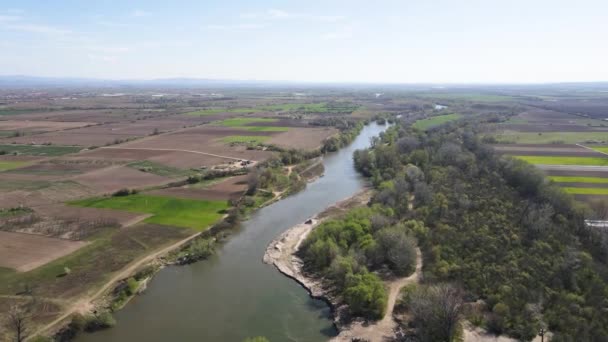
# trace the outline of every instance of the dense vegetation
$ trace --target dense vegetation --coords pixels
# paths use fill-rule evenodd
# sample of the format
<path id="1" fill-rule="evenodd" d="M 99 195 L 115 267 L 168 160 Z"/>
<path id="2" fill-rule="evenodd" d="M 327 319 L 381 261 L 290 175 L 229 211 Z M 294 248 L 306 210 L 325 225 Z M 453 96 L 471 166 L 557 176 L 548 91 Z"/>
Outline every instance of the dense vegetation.
<path id="1" fill-rule="evenodd" d="M 500 157 L 477 139 L 475 123 L 470 122 L 454 122 L 426 132 L 415 129 L 404 123 L 390 129 L 368 150 L 356 152 L 355 159 L 357 168 L 372 180 L 378 192 L 372 202 L 402 220 L 416 220 L 424 223 L 415 233 L 425 255 L 425 281 L 432 282 L 445 281 L 460 285 L 465 291 L 465 297 L 470 303 L 469 319 L 495 333 L 504 333 L 523 340 L 531 340 L 544 325 L 554 334 L 552 341 L 608 341 L 608 267 L 608 239 L 600 233 L 584 225 L 584 209 L 577 206 L 569 196 L 550 182 L 532 166 L 520 160 Z"/>
<path id="2" fill-rule="evenodd" d="M 388 270 L 397 275 L 402 276 L 410 274 L 415 268 L 416 257 L 414 232 L 421 228 L 418 222 L 395 223 L 390 210 L 375 207 L 353 209 L 345 217 L 325 221 L 316 228 L 303 243 L 299 252 L 305 263 L 306 270 L 325 277 L 335 289 L 337 293 L 349 307 L 352 314 L 374 319 L 380 318 L 385 314 L 387 295 L 380 277 L 369 271 Z"/>

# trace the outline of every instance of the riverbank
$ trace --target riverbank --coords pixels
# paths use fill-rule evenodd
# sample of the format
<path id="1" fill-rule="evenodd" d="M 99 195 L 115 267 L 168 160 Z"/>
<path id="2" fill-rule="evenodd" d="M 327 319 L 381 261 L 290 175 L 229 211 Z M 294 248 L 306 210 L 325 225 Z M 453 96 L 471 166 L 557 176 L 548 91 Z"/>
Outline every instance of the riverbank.
<path id="1" fill-rule="evenodd" d="M 334 324 L 339 330 L 341 327 L 341 317 L 338 297 L 337 299 L 330 294 L 330 289 L 325 288 L 320 280 L 306 276 L 303 271 L 303 263 L 301 259 L 295 255 L 300 245 L 306 238 L 310 232 L 322 222 L 327 219 L 338 216 L 352 208 L 366 204 L 371 199 L 372 193 L 372 189 L 367 188 L 348 198 L 342 200 L 330 206 L 305 222 L 297 225 L 285 231 L 269 244 L 263 257 L 264 264 L 272 264 L 284 275 L 294 280 L 307 289 L 311 297 L 325 301 L 331 308 L 334 315 Z"/>
<path id="2" fill-rule="evenodd" d="M 336 217 L 352 208 L 366 204 L 372 196 L 372 189 L 365 189 L 355 195 L 330 206 L 306 222 L 297 225 L 285 231 L 268 245 L 263 259 L 265 263 L 274 265 L 282 274 L 296 281 L 308 291 L 311 297 L 325 301 L 332 308 L 334 324 L 340 333 L 330 341 L 341 342 L 346 342 L 356 338 L 372 341 L 378 341 L 394 337 L 398 325 L 393 316 L 393 310 L 398 299 L 401 288 L 407 285 L 419 282 L 422 277 L 422 255 L 420 249 L 416 249 L 417 258 L 415 271 L 411 276 L 385 280 L 388 296 L 386 313 L 381 321 L 370 322 L 357 318 L 351 320 L 348 316 L 346 307 L 342 305 L 340 299 L 332 295 L 332 290 L 324 286 L 321 279 L 311 277 L 303 271 L 303 262 L 296 254 L 301 244 L 311 232 L 322 222 L 328 219 Z"/>

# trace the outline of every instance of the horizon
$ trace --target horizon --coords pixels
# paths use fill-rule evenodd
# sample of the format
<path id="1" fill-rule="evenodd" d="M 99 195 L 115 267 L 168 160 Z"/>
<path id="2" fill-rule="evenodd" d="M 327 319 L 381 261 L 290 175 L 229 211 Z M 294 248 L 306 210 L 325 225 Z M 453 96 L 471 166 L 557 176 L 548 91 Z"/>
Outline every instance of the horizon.
<path id="1" fill-rule="evenodd" d="M 44 3 L 28 0 L 17 2 L 8 1 L 0 5 L 0 45 L 3 49 L 0 61 L 2 75 L 30 75 L 34 77 L 87 78 L 110 80 L 200 79 L 314 83 L 412 84 L 538 84 L 606 82 L 608 74 L 601 57 L 608 55 L 608 47 L 599 43 L 608 33 L 602 14 L 608 9 L 608 5 L 598 0 L 583 0 L 574 5 L 564 0 L 555 1 L 541 0 L 531 4 L 522 0 L 498 3 L 471 0 L 456 4 L 441 0 L 419 3 L 388 0 L 372 6 L 362 0 L 296 3 L 274 0 L 252 3 L 236 0 L 213 4 L 189 0 L 168 4 L 158 1 L 141 1 L 98 3 L 62 2 Z"/>

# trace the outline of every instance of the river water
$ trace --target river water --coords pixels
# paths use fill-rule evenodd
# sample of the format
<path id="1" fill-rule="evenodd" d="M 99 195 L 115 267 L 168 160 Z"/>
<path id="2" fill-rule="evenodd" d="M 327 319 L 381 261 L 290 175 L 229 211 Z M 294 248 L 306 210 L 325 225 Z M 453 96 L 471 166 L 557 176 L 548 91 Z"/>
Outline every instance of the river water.
<path id="1" fill-rule="evenodd" d="M 264 336 L 273 342 L 286 341 L 325 341 L 337 333 L 332 324 L 329 308 L 324 302 L 310 298 L 306 290 L 294 281 L 282 275 L 271 265 L 263 264 L 262 259 L 267 245 L 277 236 L 290 227 L 300 223 L 334 203 L 352 195 L 362 188 L 364 181 L 354 170 L 352 158 L 354 150 L 368 147 L 371 138 L 388 128 L 371 122 L 350 145 L 324 157 L 325 175 L 299 193 L 259 210 L 221 247 L 216 255 L 207 260 L 190 265 L 168 267 L 160 271 L 149 284 L 144 294 L 135 298 L 122 310 L 115 314 L 117 324 L 114 328 L 92 334 L 83 334 L 76 340 L 80 342 L 187 341 L 241 341 L 247 337 Z"/>

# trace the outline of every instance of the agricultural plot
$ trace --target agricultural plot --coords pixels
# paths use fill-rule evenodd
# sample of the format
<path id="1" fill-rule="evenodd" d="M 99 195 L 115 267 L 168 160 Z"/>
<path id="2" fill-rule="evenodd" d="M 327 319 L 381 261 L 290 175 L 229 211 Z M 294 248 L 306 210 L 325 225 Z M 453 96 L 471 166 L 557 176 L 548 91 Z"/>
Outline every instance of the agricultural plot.
<path id="1" fill-rule="evenodd" d="M 106 168 L 80 175 L 75 176 L 71 179 L 77 182 L 95 190 L 99 193 L 111 193 L 124 188 L 142 188 L 151 186 L 164 184 L 171 181 L 171 178 L 157 175 L 152 173 L 144 172 L 138 170 L 127 166 L 118 166 Z"/>
<path id="2" fill-rule="evenodd" d="M 185 170 L 172 167 L 168 166 L 148 160 L 143 160 L 145 161 L 140 161 L 129 164 L 127 166 L 138 170 L 144 172 L 154 174 L 159 176 L 168 177 L 186 177 L 195 173 L 190 170 Z"/>
<path id="3" fill-rule="evenodd" d="M 208 108 L 197 111 L 186 113 L 187 115 L 198 116 L 207 116 L 228 113 L 245 114 L 266 113 L 270 112 L 285 113 L 312 114 L 328 114 L 339 115 L 350 114 L 356 110 L 359 106 L 349 102 L 337 102 L 301 103 L 282 103 L 263 105 L 252 107 L 234 108 L 226 107 Z"/>
<path id="4" fill-rule="evenodd" d="M 197 184 L 176 188 L 170 188 L 155 190 L 146 193 L 151 195 L 166 196 L 180 198 L 202 200 L 222 200 L 237 199 L 241 197 L 247 189 L 247 181 L 248 177 L 245 175 L 243 176 L 237 176 L 206 184 L 202 182 Z"/>
<path id="5" fill-rule="evenodd" d="M 608 132 L 525 132 L 505 130 L 503 131 L 491 134 L 499 143 L 534 144 L 566 144 L 589 143 L 599 143 L 608 142 Z"/>
<path id="6" fill-rule="evenodd" d="M 0 171 L 6 171 L 8 170 L 15 169 L 28 165 L 28 163 L 27 162 L 19 161 L 12 161 L 0 160 Z"/>
<path id="7" fill-rule="evenodd" d="M 313 128 L 290 128 L 289 132 L 279 134 L 272 136 L 270 140 L 267 141 L 268 144 L 271 144 L 286 148 L 293 148 L 298 149 L 313 150 L 322 146 L 323 142 L 330 137 L 338 134 L 338 130 L 332 127 L 315 127 Z"/>
<path id="8" fill-rule="evenodd" d="M 524 160 L 532 164 L 553 165 L 579 165 L 602 166 L 608 166 L 608 158 L 596 157 L 575 157 L 553 156 L 525 156 L 517 155 L 512 157 Z"/>
<path id="9" fill-rule="evenodd" d="M 83 294 L 93 287 L 98 286 L 109 279 L 113 273 L 122 269 L 139 257 L 191 235 L 193 233 L 190 229 L 175 228 L 152 224 L 144 224 L 120 229 L 110 229 L 91 240 L 89 244 L 72 253 L 30 271 L 21 273 L 0 270 L 0 294 L 11 295 L 21 292 L 26 284 L 35 284 L 38 296 L 62 299 L 70 299 Z M 70 274 L 65 274 L 66 267 L 71 270 Z"/>
<path id="10" fill-rule="evenodd" d="M 253 124 L 267 124 L 274 123 L 278 121 L 277 119 L 265 118 L 234 118 L 220 121 L 215 124 L 226 127 L 236 127 L 240 128 L 244 130 L 256 132 L 283 132 L 288 130 L 290 128 L 286 127 L 272 126 L 273 125 L 268 126 L 250 125 Z"/>
<path id="11" fill-rule="evenodd" d="M 26 272 L 73 252 L 88 244 L 85 242 L 52 238 L 36 235 L 10 232 L 0 231 L 0 267 L 10 268 L 20 272 Z"/>
<path id="12" fill-rule="evenodd" d="M 452 121 L 457 120 L 463 116 L 459 114 L 446 114 L 448 115 L 435 116 L 430 118 L 419 120 L 414 123 L 413 127 L 423 130 L 426 130 L 443 124 Z"/>
<path id="13" fill-rule="evenodd" d="M 15 154 L 37 156 L 59 156 L 67 154 L 79 152 L 83 148 L 76 146 L 65 146 L 43 145 L 27 145 L 9 144 L 0 145 L 0 151 L 6 154 Z"/>
<path id="14" fill-rule="evenodd" d="M 87 207 L 114 209 L 142 213 L 154 214 L 144 222 L 170 226 L 195 229 L 196 230 L 204 230 L 220 219 L 228 207 L 227 201 L 198 200 L 184 199 L 160 196 L 142 195 L 132 195 L 130 196 L 125 196 L 105 198 L 96 198 L 72 202 L 69 204 Z"/>

